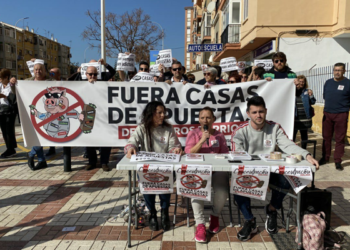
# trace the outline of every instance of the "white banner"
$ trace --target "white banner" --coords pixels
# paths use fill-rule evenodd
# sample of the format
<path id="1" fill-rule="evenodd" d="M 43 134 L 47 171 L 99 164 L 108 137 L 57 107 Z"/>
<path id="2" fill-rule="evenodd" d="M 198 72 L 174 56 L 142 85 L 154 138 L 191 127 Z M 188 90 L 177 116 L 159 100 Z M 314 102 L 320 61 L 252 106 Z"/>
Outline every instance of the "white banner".
<path id="1" fill-rule="evenodd" d="M 137 164 L 137 172 L 139 179 L 139 186 L 141 194 L 158 194 L 173 193 L 173 182 L 174 184 L 173 176 L 173 165 L 148 164 Z"/>
<path id="2" fill-rule="evenodd" d="M 87 81 L 18 81 L 17 93 L 22 128 L 28 146 L 117 146 L 121 147 L 126 145 L 128 139 L 140 122 L 140 116 L 148 102 L 155 100 L 161 101 L 166 105 L 169 124 L 173 125 L 180 142 L 185 146 L 186 137 L 190 130 L 199 127 L 199 111 L 206 106 L 213 107 L 216 118 L 214 128 L 224 134 L 230 146 L 231 132 L 247 120 L 246 110 L 248 98 L 257 95 L 264 97 L 267 108 L 267 119 L 280 123 L 291 139 L 293 134 L 295 98 L 295 87 L 292 79 L 276 79 L 270 82 L 264 80 L 260 81 L 223 85 L 216 85 L 206 90 L 202 85 L 190 84 L 178 84 L 135 82 L 109 82 L 101 81 L 96 84 L 92 84 Z"/>
<path id="3" fill-rule="evenodd" d="M 168 50 L 160 50 L 158 55 L 156 61 L 155 65 L 163 64 L 166 67 L 171 67 L 172 65 L 172 50 L 170 49 L 166 49 Z"/>
<path id="4" fill-rule="evenodd" d="M 290 184 L 295 192 L 296 193 L 300 192 L 301 190 L 311 183 L 312 179 L 312 171 L 310 167 L 308 166 L 271 166 L 271 173 L 283 174 Z"/>
<path id="5" fill-rule="evenodd" d="M 262 60 L 254 60 L 254 65 L 258 67 L 262 67 L 266 70 L 264 71 L 269 71 L 273 66 L 273 64 L 272 59 L 264 59 Z"/>
<path id="6" fill-rule="evenodd" d="M 227 72 L 237 70 L 239 70 L 239 67 L 237 66 L 237 62 L 235 57 L 227 57 L 229 58 L 224 58 L 220 60 L 220 67 L 222 68 L 222 72 Z"/>
<path id="7" fill-rule="evenodd" d="M 134 71 L 135 65 L 135 56 L 136 55 L 132 54 L 119 53 L 118 55 L 118 59 L 117 66 L 116 70 L 125 71 Z"/>
<path id="8" fill-rule="evenodd" d="M 30 72 L 33 77 L 34 75 L 34 63 L 31 61 L 27 61 L 26 63 Z"/>
<path id="9" fill-rule="evenodd" d="M 145 72 L 139 72 L 129 81 L 132 82 L 154 82 L 153 74 Z"/>
<path id="10" fill-rule="evenodd" d="M 212 169 L 212 165 L 175 165 L 176 177 L 177 194 L 186 197 L 200 200 L 211 201 L 211 189 Z"/>
<path id="11" fill-rule="evenodd" d="M 98 79 L 100 80 L 101 78 L 101 63 L 99 62 L 94 62 L 92 63 L 85 63 L 81 64 L 81 69 L 80 74 L 81 72 L 81 78 L 85 80 L 86 78 L 87 80 L 86 72 L 88 67 L 91 66 L 96 67 L 98 73 L 97 78 Z"/>
<path id="12" fill-rule="evenodd" d="M 238 166 L 232 165 L 232 172 L 230 192 L 232 194 L 243 196 L 260 200 L 265 200 L 268 186 L 269 182 L 270 172 L 270 166 L 244 166 L 242 165 Z"/>

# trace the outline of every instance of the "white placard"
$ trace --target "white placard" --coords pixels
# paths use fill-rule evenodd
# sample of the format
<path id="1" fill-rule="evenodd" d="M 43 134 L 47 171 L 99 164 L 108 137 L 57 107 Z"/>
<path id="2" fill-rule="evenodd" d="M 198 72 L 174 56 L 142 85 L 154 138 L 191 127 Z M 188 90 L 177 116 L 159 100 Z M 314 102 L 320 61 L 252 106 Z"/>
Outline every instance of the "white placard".
<path id="1" fill-rule="evenodd" d="M 34 76 L 34 63 L 31 61 L 27 61 L 26 63 L 32 76 Z"/>
<path id="2" fill-rule="evenodd" d="M 301 190 L 311 183 L 312 179 L 312 171 L 310 167 L 308 166 L 271 166 L 271 173 L 283 174 L 286 178 L 292 187 L 296 194 L 297 193 L 301 191 Z"/>
<path id="3" fill-rule="evenodd" d="M 151 65 L 150 68 L 150 73 L 154 76 L 160 76 L 160 71 L 158 69 L 158 65 Z"/>
<path id="4" fill-rule="evenodd" d="M 173 193 L 173 182 L 174 184 L 173 175 L 173 165 L 146 164 L 137 164 L 137 171 L 139 179 L 139 186 L 141 194 L 158 194 Z"/>
<path id="5" fill-rule="evenodd" d="M 172 50 L 170 49 L 166 49 L 168 50 L 160 50 L 156 60 L 155 65 L 163 64 L 165 68 L 166 67 L 171 67 L 172 65 Z"/>
<path id="6" fill-rule="evenodd" d="M 119 53 L 118 55 L 118 59 L 117 66 L 116 70 L 125 71 L 134 71 L 135 65 L 135 56 L 136 55 L 132 54 Z"/>
<path id="7" fill-rule="evenodd" d="M 93 62 L 91 63 L 85 63 L 81 64 L 81 69 L 80 74 L 81 72 L 81 78 L 84 80 L 88 79 L 87 78 L 86 73 L 87 69 L 89 66 L 93 66 L 96 67 L 98 73 L 97 78 L 97 79 L 101 80 L 102 76 L 101 78 L 101 63 L 99 62 Z"/>
<path id="8" fill-rule="evenodd" d="M 227 57 L 229 58 L 224 58 L 220 60 L 220 67 L 222 68 L 222 72 L 227 72 L 237 70 L 239 70 L 239 67 L 237 65 L 237 61 L 235 57 Z"/>
<path id="9" fill-rule="evenodd" d="M 132 82 L 154 82 L 153 74 L 145 72 L 139 72 L 129 81 Z"/>
<path id="10" fill-rule="evenodd" d="M 238 60 L 237 65 L 240 71 L 245 69 L 247 66 L 247 65 L 246 61 L 239 61 Z"/>
<path id="11" fill-rule="evenodd" d="M 247 166 L 239 165 L 241 166 L 233 165 L 232 168 L 232 172 L 230 192 L 231 194 L 243 196 L 260 200 L 265 200 L 268 186 L 269 182 L 270 172 L 270 166 Z"/>
<path id="12" fill-rule="evenodd" d="M 206 64 L 202 64 L 201 67 L 203 74 L 205 72 L 208 67 L 208 65 Z"/>
<path id="13" fill-rule="evenodd" d="M 180 154 L 168 153 L 158 153 L 152 152 L 139 151 L 136 155 L 132 155 L 130 161 L 130 162 L 147 161 L 154 161 L 173 162 L 179 162 L 180 160 L 181 155 Z"/>
<path id="14" fill-rule="evenodd" d="M 272 59 L 264 59 L 262 60 L 254 60 L 254 65 L 258 67 L 262 67 L 266 70 L 264 71 L 269 71 L 273 66 L 273 64 Z"/>
<path id="15" fill-rule="evenodd" d="M 211 201 L 211 189 L 212 169 L 212 165 L 175 165 L 176 177 L 177 194 L 186 197 L 200 200 Z"/>

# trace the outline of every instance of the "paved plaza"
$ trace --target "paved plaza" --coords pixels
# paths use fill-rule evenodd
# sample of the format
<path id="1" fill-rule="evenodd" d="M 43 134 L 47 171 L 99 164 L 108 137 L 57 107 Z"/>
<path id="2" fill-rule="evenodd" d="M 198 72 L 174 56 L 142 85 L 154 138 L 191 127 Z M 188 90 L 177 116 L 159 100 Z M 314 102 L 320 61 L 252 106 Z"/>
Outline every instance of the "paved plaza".
<path id="1" fill-rule="evenodd" d="M 87 162 L 83 157 L 83 148 L 72 148 L 72 172 L 67 173 L 63 172 L 63 165 L 62 148 L 57 148 L 57 154 L 48 159 L 49 168 L 33 172 L 28 168 L 24 154 L 29 150 L 23 146 L 20 127 L 16 127 L 17 137 L 19 142 L 18 154 L 16 158 L 0 160 L 0 249 L 43 249 L 47 250 L 52 249 L 127 249 L 127 225 L 121 217 L 111 222 L 110 218 L 120 213 L 124 204 L 128 204 L 127 171 L 116 171 L 116 164 L 123 156 L 123 149 L 113 147 L 109 172 L 103 172 L 101 168 L 87 171 L 83 168 Z M 156 250 L 161 249 L 172 250 L 187 250 L 242 249 L 246 250 L 277 249 L 272 239 L 264 229 L 265 214 L 261 208 L 253 211 L 259 225 L 259 233 L 247 242 L 242 243 L 237 238 L 238 227 L 230 227 L 228 201 L 220 217 L 221 231 L 215 235 L 208 234 L 208 244 L 199 244 L 194 241 L 194 223 L 192 210 L 190 214 L 190 228 L 186 224 L 186 209 L 178 206 L 175 227 L 166 232 L 160 231 L 150 231 L 147 226 L 132 230 L 132 249 L 144 250 Z M 316 174 L 316 187 L 325 188 L 333 192 L 332 221 L 331 225 L 335 230 L 350 232 L 350 146 L 346 146 L 346 154 L 344 158 L 344 164 L 345 170 L 341 172 L 335 170 L 334 163 L 322 166 Z M 321 158 L 321 137 L 317 134 L 310 134 L 310 139 L 317 140 L 317 159 Z M 233 212 L 234 225 L 238 223 L 237 207 L 233 205 Z M 253 201 L 253 205 L 263 205 L 267 202 Z M 74 231 L 61 231 L 67 227 L 74 227 Z M 4 147 L 1 134 L 0 147 L 2 153 Z M 281 227 L 279 234 L 287 234 Z M 292 231 L 294 231 L 295 222 L 292 220 Z M 210 210 L 206 209 L 206 213 L 209 218 Z M 291 245 L 284 249 L 294 249 Z M 171 207 L 171 216 L 175 208 Z M 308 150 L 312 153 L 311 144 Z M 175 202 L 175 194 L 171 202 Z M 286 198 L 285 206 L 289 205 Z M 281 220 L 278 226 L 282 226 Z M 271 197 L 269 193 L 267 200 Z"/>

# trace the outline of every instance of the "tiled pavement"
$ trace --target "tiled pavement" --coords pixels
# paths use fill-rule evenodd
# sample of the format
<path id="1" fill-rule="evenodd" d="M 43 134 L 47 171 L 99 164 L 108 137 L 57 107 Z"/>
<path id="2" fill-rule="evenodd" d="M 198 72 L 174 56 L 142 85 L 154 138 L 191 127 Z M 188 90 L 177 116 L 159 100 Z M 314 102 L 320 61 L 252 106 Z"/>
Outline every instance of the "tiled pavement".
<path id="1" fill-rule="evenodd" d="M 23 159 L 16 158 L 4 161 L 0 159 L 0 249 L 127 249 L 127 226 L 123 219 L 118 219 L 114 222 L 108 222 L 109 217 L 119 214 L 123 205 L 127 203 L 127 171 L 116 171 L 115 165 L 122 156 L 122 152 L 118 148 L 113 149 L 110 166 L 111 172 L 104 172 L 100 169 L 89 171 L 83 170 L 87 160 L 81 157 L 82 153 L 82 148 L 74 148 L 72 154 L 72 172 L 68 173 L 63 172 L 63 160 L 61 155 L 49 159 L 49 168 L 33 172 L 28 167 Z M 237 238 L 238 227 L 229 227 L 229 213 L 227 203 L 220 218 L 221 231 L 215 235 L 208 234 L 209 243 L 201 244 L 193 242 L 194 232 L 194 221 L 191 213 L 190 227 L 186 227 L 186 209 L 178 207 L 175 229 L 165 232 L 160 231 L 152 232 L 146 227 L 140 227 L 132 230 L 132 249 L 144 249 L 151 250 L 162 249 L 171 250 L 254 249 L 276 249 L 271 238 L 264 229 L 265 215 L 261 208 L 253 211 L 257 219 L 260 231 L 250 241 L 242 243 Z M 346 167 L 343 172 L 336 171 L 333 164 L 323 165 L 316 175 L 316 185 L 320 188 L 327 188 L 333 192 L 332 221 L 332 227 L 350 233 L 350 147 L 347 147 L 344 163 Z M 318 139 L 317 158 L 321 155 L 321 139 L 319 135 L 311 134 L 309 139 Z M 76 227 L 71 233 L 62 231 L 64 227 Z M 233 212 L 234 224 L 238 221 L 238 217 L 235 206 Z M 262 205 L 267 203 L 254 201 L 252 205 Z M 17 127 L 18 139 L 22 135 Z M 283 234 L 286 230 L 280 229 L 278 233 Z M 209 216 L 210 210 L 204 211 Z M 171 215 L 174 210 L 171 206 Z M 63 151 L 58 147 L 58 152 Z"/>

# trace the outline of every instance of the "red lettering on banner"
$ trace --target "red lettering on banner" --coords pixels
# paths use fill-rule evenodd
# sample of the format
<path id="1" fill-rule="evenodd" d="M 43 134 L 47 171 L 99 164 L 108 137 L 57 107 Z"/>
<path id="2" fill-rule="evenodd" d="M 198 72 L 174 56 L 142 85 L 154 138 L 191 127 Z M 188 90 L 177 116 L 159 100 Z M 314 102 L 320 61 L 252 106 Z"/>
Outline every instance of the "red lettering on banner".
<path id="1" fill-rule="evenodd" d="M 279 174 L 283 175 L 285 171 L 285 166 L 279 166 Z"/>
<path id="2" fill-rule="evenodd" d="M 182 165 L 181 168 L 181 175 L 185 175 L 187 170 L 187 165 Z"/>
<path id="3" fill-rule="evenodd" d="M 243 175 L 244 169 L 244 165 L 239 165 L 238 170 L 238 175 Z"/>
<path id="4" fill-rule="evenodd" d="M 144 164 L 143 167 L 143 173 L 147 173 L 149 168 L 149 164 Z"/>

